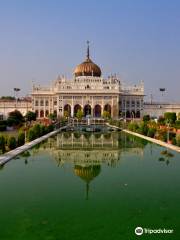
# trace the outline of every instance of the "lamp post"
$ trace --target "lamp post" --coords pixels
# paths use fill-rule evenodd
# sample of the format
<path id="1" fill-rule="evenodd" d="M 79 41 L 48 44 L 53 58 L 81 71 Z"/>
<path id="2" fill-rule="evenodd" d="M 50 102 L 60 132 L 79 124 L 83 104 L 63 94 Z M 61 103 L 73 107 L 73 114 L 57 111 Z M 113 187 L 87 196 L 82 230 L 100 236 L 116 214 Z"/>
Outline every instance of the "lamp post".
<path id="1" fill-rule="evenodd" d="M 12 89 L 14 90 L 14 95 L 16 102 L 15 109 L 17 106 L 18 93 L 20 90 L 20 88 L 16 88 Z"/>
<path id="2" fill-rule="evenodd" d="M 166 90 L 165 88 L 159 88 L 160 93 L 161 92 L 162 96 L 161 103 L 163 100 L 163 95 Z"/>
<path id="3" fill-rule="evenodd" d="M 26 144 L 27 136 L 27 117 L 25 116 L 24 120 L 25 118 L 25 126 L 24 130 L 25 138 L 25 142 Z"/>
<path id="4" fill-rule="evenodd" d="M 169 143 L 169 133 L 170 121 L 168 119 L 166 123 L 167 127 L 167 143 Z"/>

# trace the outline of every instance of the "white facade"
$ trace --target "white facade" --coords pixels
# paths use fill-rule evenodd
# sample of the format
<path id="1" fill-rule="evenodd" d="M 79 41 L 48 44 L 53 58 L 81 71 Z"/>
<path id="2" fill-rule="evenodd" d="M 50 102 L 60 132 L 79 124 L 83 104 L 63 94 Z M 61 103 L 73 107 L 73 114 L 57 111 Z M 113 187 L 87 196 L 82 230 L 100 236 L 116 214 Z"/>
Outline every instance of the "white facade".
<path id="1" fill-rule="evenodd" d="M 99 67 L 90 60 L 89 55 L 89 47 L 88 45 L 87 58 L 82 64 L 77 66 L 72 79 L 68 79 L 59 76 L 49 87 L 45 87 L 37 85 L 34 85 L 32 91 L 32 110 L 37 113 L 38 118 L 46 118 L 50 113 L 54 113 L 58 116 L 64 116 L 65 110 L 72 117 L 76 116 L 78 109 L 80 109 L 84 112 L 84 116 L 89 115 L 100 118 L 104 111 L 109 112 L 112 118 L 118 118 L 124 116 L 127 118 L 138 118 L 141 116 L 143 109 L 144 85 L 142 80 L 139 85 L 131 86 L 123 86 L 120 80 L 116 75 L 108 77 L 106 79 L 101 76 L 101 71 Z"/>
<path id="2" fill-rule="evenodd" d="M 180 114 L 180 104 L 178 103 L 162 103 L 158 102 L 160 103 L 145 103 L 144 106 L 144 110 L 143 115 L 150 115 L 152 117 L 159 118 L 160 116 L 164 116 L 164 113 L 167 112 L 175 112 L 178 118 L 178 114 Z"/>
<path id="3" fill-rule="evenodd" d="M 17 110 L 20 111 L 23 116 L 25 116 L 28 111 L 32 111 L 32 104 L 30 100 L 0 100 L 0 120 L 3 120 L 7 118 L 10 112 L 15 111 L 13 110 Z"/>
<path id="4" fill-rule="evenodd" d="M 142 81 L 138 86 L 128 87 L 122 87 L 120 80 L 116 77 L 112 76 L 107 79 L 104 79 L 100 77 L 80 76 L 82 77 L 76 77 L 71 80 L 66 79 L 63 77 L 59 77 L 53 82 L 52 86 L 46 88 L 41 86 L 33 86 L 32 95 L 32 110 L 36 112 L 38 117 L 41 118 L 47 117 L 51 113 L 55 113 L 59 116 L 64 116 L 64 111 L 68 111 L 71 117 L 75 116 L 77 109 L 82 109 L 85 115 L 91 115 L 95 117 L 100 117 L 104 110 L 109 111 L 112 117 L 116 117 L 125 116 L 128 118 L 135 117 L 140 117 L 143 110 L 144 87 Z"/>

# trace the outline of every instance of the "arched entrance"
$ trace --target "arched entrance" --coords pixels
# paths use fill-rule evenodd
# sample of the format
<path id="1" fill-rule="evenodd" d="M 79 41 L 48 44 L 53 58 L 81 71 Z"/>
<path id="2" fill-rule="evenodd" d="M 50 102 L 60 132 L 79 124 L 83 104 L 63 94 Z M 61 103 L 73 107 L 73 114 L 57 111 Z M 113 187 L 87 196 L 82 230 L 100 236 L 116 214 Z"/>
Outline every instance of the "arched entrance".
<path id="1" fill-rule="evenodd" d="M 37 109 L 35 112 L 36 114 L 37 119 L 39 116 L 39 111 Z"/>
<path id="2" fill-rule="evenodd" d="M 45 112 L 45 116 L 48 117 L 49 113 L 49 111 L 47 109 Z"/>
<path id="3" fill-rule="evenodd" d="M 71 115 L 71 106 L 68 104 L 67 103 L 64 107 L 64 115 L 68 115 L 66 117 L 68 116 L 69 118 Z"/>
<path id="4" fill-rule="evenodd" d="M 136 118 L 140 118 L 140 111 L 138 109 L 136 112 Z"/>
<path id="5" fill-rule="evenodd" d="M 126 118 L 130 118 L 130 113 L 128 109 L 126 112 Z"/>
<path id="6" fill-rule="evenodd" d="M 94 116 L 97 117 L 101 117 L 101 106 L 99 105 L 95 105 L 94 110 Z"/>
<path id="7" fill-rule="evenodd" d="M 84 116 L 91 115 L 91 106 L 88 104 L 84 106 Z"/>
<path id="8" fill-rule="evenodd" d="M 43 118 L 44 116 L 44 111 L 42 109 L 40 112 L 40 118 Z"/>
<path id="9" fill-rule="evenodd" d="M 77 103 L 74 107 L 74 115 L 75 117 L 79 109 L 80 110 L 81 110 L 81 106 L 78 104 Z"/>
<path id="10" fill-rule="evenodd" d="M 111 108 L 110 104 L 106 104 L 104 107 L 104 111 L 109 112 L 110 116 L 111 114 Z"/>
<path id="11" fill-rule="evenodd" d="M 135 112 L 133 109 L 131 112 L 131 118 L 135 119 L 134 118 L 136 117 Z"/>

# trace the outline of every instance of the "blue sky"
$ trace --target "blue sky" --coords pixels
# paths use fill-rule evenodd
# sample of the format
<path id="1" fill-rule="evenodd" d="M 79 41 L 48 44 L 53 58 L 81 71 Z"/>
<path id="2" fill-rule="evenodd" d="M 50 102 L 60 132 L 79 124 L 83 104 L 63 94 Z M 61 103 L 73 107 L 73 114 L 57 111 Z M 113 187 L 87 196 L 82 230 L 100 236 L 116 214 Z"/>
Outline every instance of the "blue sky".
<path id="1" fill-rule="evenodd" d="M 29 1 L 21 0 L 0 0 L 0 7 L 0 95 L 11 95 L 13 87 L 21 87 L 21 96 L 30 93 L 31 84 L 32 80 L 43 85 L 48 85 L 59 74 L 63 74 L 71 78 L 74 67 L 84 60 L 86 52 L 86 41 L 90 40 L 90 50 L 91 58 L 100 66 L 105 77 L 112 73 L 118 74 L 124 82 L 135 84 L 140 80 L 144 80 L 147 100 L 152 92 L 155 100 L 159 97 L 159 87 L 164 87 L 167 89 L 166 98 L 172 101 L 180 101 L 180 13 L 180 1 L 176 0 L 171 1 L 161 0 L 152 1 L 140 0 L 113 0 L 109 1 L 97 0 L 86 1 L 80 0 L 50 0 L 52 1 L 34 0 Z"/>

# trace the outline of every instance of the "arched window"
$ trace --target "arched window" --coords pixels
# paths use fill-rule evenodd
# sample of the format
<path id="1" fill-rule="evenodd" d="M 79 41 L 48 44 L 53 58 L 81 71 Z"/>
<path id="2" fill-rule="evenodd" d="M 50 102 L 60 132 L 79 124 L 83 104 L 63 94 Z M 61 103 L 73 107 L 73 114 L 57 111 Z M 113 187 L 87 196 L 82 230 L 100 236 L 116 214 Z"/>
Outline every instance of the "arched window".
<path id="1" fill-rule="evenodd" d="M 45 112 L 45 116 L 48 117 L 49 113 L 49 110 L 46 110 Z"/>
<path id="2" fill-rule="evenodd" d="M 40 102 L 40 106 L 44 106 L 44 100 L 41 100 Z"/>
<path id="3" fill-rule="evenodd" d="M 80 111 L 82 109 L 80 105 L 78 104 L 77 103 L 74 107 L 74 115 L 75 117 L 79 109 Z"/>
<path id="4" fill-rule="evenodd" d="M 104 107 L 104 111 L 110 112 L 109 113 L 111 116 L 111 106 L 108 104 L 107 103 Z"/>
<path id="5" fill-rule="evenodd" d="M 94 116 L 97 117 L 101 117 L 101 107 L 98 103 L 96 106 L 95 104 L 94 111 Z"/>
<path id="6" fill-rule="evenodd" d="M 71 115 L 71 106 L 68 104 L 67 103 L 64 107 L 64 114 L 66 112 L 69 118 Z"/>
<path id="7" fill-rule="evenodd" d="M 44 118 L 44 110 L 41 110 L 40 113 L 40 118 Z"/>
<path id="8" fill-rule="evenodd" d="M 126 118 L 130 118 L 130 113 L 128 109 L 126 112 Z"/>
<path id="9" fill-rule="evenodd" d="M 39 116 L 39 111 L 37 109 L 35 112 L 36 114 L 37 119 Z"/>
<path id="10" fill-rule="evenodd" d="M 91 115 L 91 106 L 88 104 L 84 106 L 84 116 Z"/>
<path id="11" fill-rule="evenodd" d="M 136 112 L 136 118 L 140 118 L 140 111 L 138 109 Z"/>

